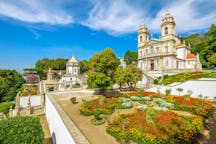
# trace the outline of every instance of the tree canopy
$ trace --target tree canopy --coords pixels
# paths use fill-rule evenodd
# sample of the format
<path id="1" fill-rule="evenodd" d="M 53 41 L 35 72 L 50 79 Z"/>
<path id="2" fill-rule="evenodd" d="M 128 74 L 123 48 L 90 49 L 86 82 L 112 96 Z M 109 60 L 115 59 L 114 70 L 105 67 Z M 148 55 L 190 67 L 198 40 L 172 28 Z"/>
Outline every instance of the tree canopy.
<path id="1" fill-rule="evenodd" d="M 116 82 L 120 87 L 121 90 L 121 86 L 126 83 L 130 89 L 130 90 L 134 90 L 138 81 L 142 80 L 142 76 L 143 74 L 141 69 L 137 67 L 135 66 L 137 65 L 132 64 L 130 65 L 125 68 L 124 68 L 120 66 L 117 69 L 115 73 L 115 80 Z"/>
<path id="2" fill-rule="evenodd" d="M 124 57 L 124 61 L 125 61 L 127 65 L 129 65 L 133 63 L 137 63 L 138 56 L 137 52 L 134 52 L 129 50 L 125 53 Z"/>
<path id="3" fill-rule="evenodd" d="M 107 48 L 102 51 L 102 52 L 94 54 L 92 57 L 89 62 L 90 64 L 89 63 L 88 81 L 88 87 L 91 88 L 98 88 L 101 90 L 103 90 L 109 87 L 111 87 L 114 82 L 114 78 L 113 77 L 115 72 L 117 68 L 120 63 L 119 59 L 117 59 L 113 50 L 109 48 Z"/>
<path id="4" fill-rule="evenodd" d="M 181 39 L 186 41 L 186 43 L 191 43 L 192 53 L 196 54 L 199 53 L 201 64 L 202 62 L 203 67 L 208 67 L 212 65 L 216 66 L 216 64 L 214 62 L 214 55 L 216 52 L 216 26 L 212 24 L 209 30 L 209 31 L 204 34 L 193 34 L 185 38 L 183 38 Z"/>
<path id="5" fill-rule="evenodd" d="M 81 73 L 85 73 L 88 72 L 89 68 L 89 62 L 86 60 L 81 60 L 80 62 L 79 60 L 80 71 Z"/>
<path id="6" fill-rule="evenodd" d="M 21 74 L 20 75 L 17 71 L 13 70 L 0 70 L 0 102 L 9 101 L 11 101 L 15 99 L 16 95 L 17 92 L 19 88 L 21 88 L 24 81 L 24 80 Z"/>
<path id="7" fill-rule="evenodd" d="M 44 59 L 38 60 L 35 64 L 35 69 L 39 69 L 42 70 L 40 69 L 44 70 L 48 70 L 50 68 L 54 70 L 65 70 L 66 68 L 66 64 L 68 60 L 69 59 L 59 58 L 55 59 L 51 59 L 51 60 L 47 58 L 42 58 Z"/>

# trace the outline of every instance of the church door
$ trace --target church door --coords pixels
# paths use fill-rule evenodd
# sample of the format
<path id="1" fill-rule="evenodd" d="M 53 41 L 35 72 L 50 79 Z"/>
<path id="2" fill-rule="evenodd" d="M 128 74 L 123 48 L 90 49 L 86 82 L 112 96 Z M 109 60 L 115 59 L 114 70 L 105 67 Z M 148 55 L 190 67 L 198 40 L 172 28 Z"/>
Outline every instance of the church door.
<path id="1" fill-rule="evenodd" d="M 151 70 L 154 70 L 154 59 L 151 59 L 150 62 L 150 66 Z"/>

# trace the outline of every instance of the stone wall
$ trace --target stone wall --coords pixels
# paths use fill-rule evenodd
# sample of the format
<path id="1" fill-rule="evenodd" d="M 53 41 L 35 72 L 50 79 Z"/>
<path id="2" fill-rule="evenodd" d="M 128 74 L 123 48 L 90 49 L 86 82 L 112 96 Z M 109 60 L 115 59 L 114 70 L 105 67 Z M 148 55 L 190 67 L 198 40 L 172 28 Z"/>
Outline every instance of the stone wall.
<path id="1" fill-rule="evenodd" d="M 53 97 L 48 94 L 46 94 L 45 114 L 46 116 L 50 132 L 53 140 L 53 144 L 90 144 L 83 134 L 80 131 L 68 116 L 54 99 Z"/>

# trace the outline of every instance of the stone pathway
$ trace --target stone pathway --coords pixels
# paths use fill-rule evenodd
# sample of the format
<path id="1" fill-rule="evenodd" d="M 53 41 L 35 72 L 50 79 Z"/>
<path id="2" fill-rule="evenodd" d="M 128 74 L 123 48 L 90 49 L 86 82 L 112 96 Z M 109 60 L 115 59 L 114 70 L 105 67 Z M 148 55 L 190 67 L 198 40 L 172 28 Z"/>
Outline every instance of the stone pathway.
<path id="1" fill-rule="evenodd" d="M 44 144 L 52 144 L 51 136 L 50 133 L 47 121 L 45 115 L 42 115 L 38 116 L 40 120 L 41 125 L 43 129 L 44 135 Z"/>

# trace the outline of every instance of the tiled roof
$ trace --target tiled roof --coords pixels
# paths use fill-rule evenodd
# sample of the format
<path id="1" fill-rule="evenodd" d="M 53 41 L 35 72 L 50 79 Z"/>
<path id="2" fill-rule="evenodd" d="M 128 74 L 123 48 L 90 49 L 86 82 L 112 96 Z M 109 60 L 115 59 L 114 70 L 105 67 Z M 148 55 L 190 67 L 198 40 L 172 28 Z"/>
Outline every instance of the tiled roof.
<path id="1" fill-rule="evenodd" d="M 186 58 L 189 59 L 193 59 L 197 57 L 193 54 L 187 54 Z"/>

